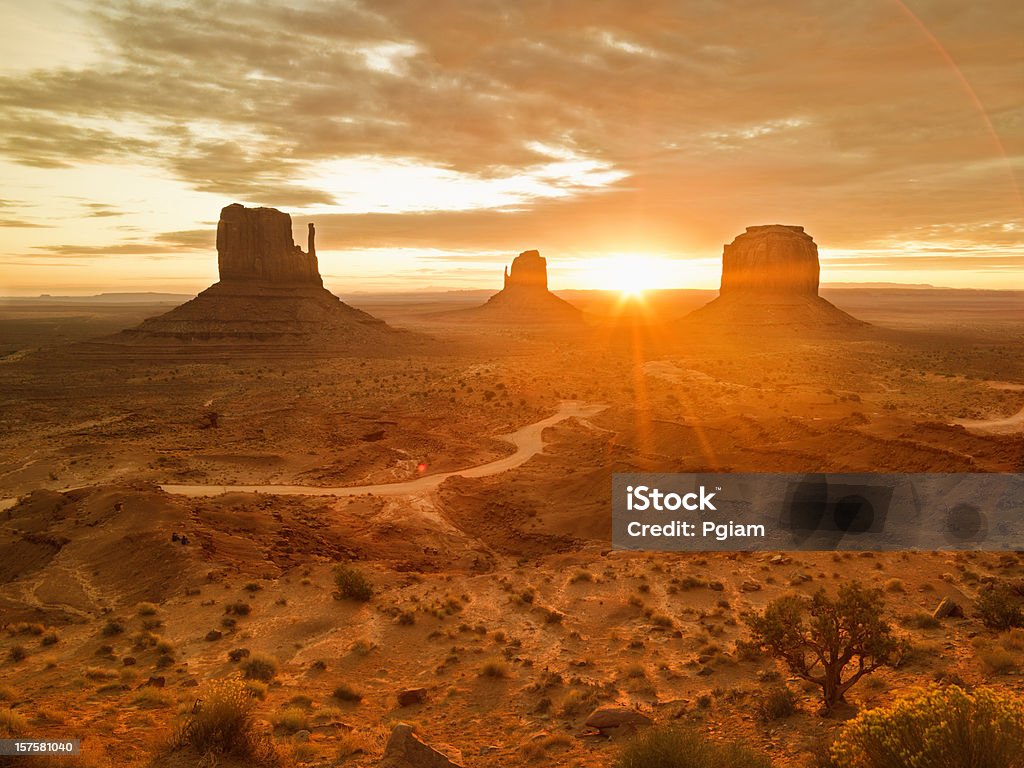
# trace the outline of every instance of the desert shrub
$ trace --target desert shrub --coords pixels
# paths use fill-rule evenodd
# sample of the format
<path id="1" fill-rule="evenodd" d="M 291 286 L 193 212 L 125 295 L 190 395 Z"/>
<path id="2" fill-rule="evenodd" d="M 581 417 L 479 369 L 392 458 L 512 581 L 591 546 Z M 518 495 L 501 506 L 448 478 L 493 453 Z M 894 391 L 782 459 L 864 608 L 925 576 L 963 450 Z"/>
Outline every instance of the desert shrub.
<path id="1" fill-rule="evenodd" d="M 251 656 L 242 666 L 242 669 L 246 678 L 258 680 L 264 682 L 269 682 L 276 676 L 278 669 L 278 661 L 272 657 L 259 654 Z"/>
<path id="2" fill-rule="evenodd" d="M 309 723 L 309 717 L 306 711 L 299 707 L 289 706 L 276 713 L 271 719 L 273 726 L 278 729 L 290 734 L 307 728 Z"/>
<path id="3" fill-rule="evenodd" d="M 767 722 L 782 719 L 790 716 L 796 712 L 796 698 L 792 691 L 786 686 L 777 686 L 765 693 L 758 703 L 758 713 L 761 719 Z"/>
<path id="4" fill-rule="evenodd" d="M 172 748 L 192 747 L 199 754 L 228 755 L 260 761 L 273 755 L 273 745 L 257 734 L 254 728 L 254 701 L 242 681 L 233 678 L 211 682 L 203 692 L 197 705 L 180 729 L 172 743 Z"/>
<path id="5" fill-rule="evenodd" d="M 844 727 L 830 751 L 838 768 L 1017 768 L 1024 766 L 1024 701 L 1019 696 L 986 688 L 967 691 L 956 685 L 912 694 L 890 705 L 862 712 Z"/>
<path id="6" fill-rule="evenodd" d="M 101 631 L 102 635 L 107 636 L 112 636 L 122 634 L 125 630 L 124 624 L 118 619 L 111 618 L 113 619 L 108 619 Z"/>
<path id="7" fill-rule="evenodd" d="M 592 573 L 584 569 L 576 571 L 570 579 L 570 583 L 574 584 L 583 582 L 590 583 L 594 582 L 594 577 Z"/>
<path id="8" fill-rule="evenodd" d="M 855 581 L 841 586 L 834 600 L 822 588 L 810 598 L 797 595 L 784 596 L 769 603 L 763 614 L 748 616 L 747 621 L 755 641 L 771 655 L 784 661 L 792 673 L 821 687 L 825 711 L 830 710 L 859 679 L 884 665 L 891 665 L 898 656 L 904 644 L 892 636 L 892 628 L 884 613 L 883 591 L 865 588 Z M 855 670 L 844 680 L 844 670 L 852 664 Z"/>
<path id="9" fill-rule="evenodd" d="M 340 701 L 346 702 L 357 703 L 362 700 L 362 695 L 350 686 L 346 684 L 340 684 L 333 691 L 332 696 Z"/>
<path id="10" fill-rule="evenodd" d="M 977 651 L 976 655 L 987 671 L 998 674 L 1002 673 L 1006 673 L 1018 666 L 1021 660 L 1019 654 L 1010 651 L 1004 648 L 998 647 L 981 648 Z"/>
<path id="11" fill-rule="evenodd" d="M 928 612 L 919 612 L 910 617 L 906 622 L 911 626 L 920 630 L 935 629 L 941 627 L 941 621 Z"/>
<path id="12" fill-rule="evenodd" d="M 672 726 L 653 727 L 641 732 L 626 745 L 615 762 L 613 768 L 771 768 L 771 763 L 767 757 L 739 743 L 722 743 L 713 741 L 694 731 Z"/>
<path id="13" fill-rule="evenodd" d="M 162 689 L 147 686 L 139 690 L 133 699 L 133 703 L 142 708 L 166 708 L 172 706 L 175 702 L 173 696 Z"/>
<path id="14" fill-rule="evenodd" d="M 498 661 L 490 661 L 481 666 L 480 675 L 484 677 L 497 678 L 507 678 L 509 675 L 509 668 L 505 663 Z"/>
<path id="15" fill-rule="evenodd" d="M 1015 589 L 1004 583 L 997 583 L 989 585 L 979 593 L 976 603 L 976 607 L 983 622 L 987 627 L 998 630 L 1006 630 L 1017 627 L 1024 627 L 1024 608 L 1022 608 L 1022 599 Z"/>
<path id="16" fill-rule="evenodd" d="M 7 708 L 0 708 L 0 736 L 9 737 L 14 737 L 22 735 L 28 728 L 29 724 L 27 719 L 15 710 Z"/>
<path id="17" fill-rule="evenodd" d="M 28 655 L 27 651 L 23 645 L 18 644 L 11 647 L 8 652 L 8 656 L 11 662 L 17 663 L 23 661 Z"/>
<path id="18" fill-rule="evenodd" d="M 151 602 L 142 602 L 137 605 L 137 614 L 141 617 L 148 617 L 155 616 L 158 611 L 158 606 Z"/>
<path id="19" fill-rule="evenodd" d="M 251 604 L 240 601 L 229 604 L 225 607 L 225 613 L 238 616 L 248 616 L 251 612 Z"/>
<path id="20" fill-rule="evenodd" d="M 369 601 L 373 595 L 373 588 L 372 584 L 363 572 L 350 566 L 340 565 L 335 569 L 335 583 L 341 598 L 364 602 Z"/>
<path id="21" fill-rule="evenodd" d="M 50 631 L 43 635 L 40 641 L 41 645 L 46 646 L 51 646 L 57 644 L 59 641 L 59 634 L 55 631 Z"/>

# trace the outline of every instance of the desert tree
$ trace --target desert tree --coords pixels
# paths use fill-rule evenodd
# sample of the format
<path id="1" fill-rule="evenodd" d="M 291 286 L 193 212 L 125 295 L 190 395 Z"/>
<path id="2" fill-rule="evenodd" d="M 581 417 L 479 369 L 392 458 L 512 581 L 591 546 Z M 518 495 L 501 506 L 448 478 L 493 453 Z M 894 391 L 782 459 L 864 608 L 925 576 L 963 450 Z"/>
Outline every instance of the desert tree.
<path id="1" fill-rule="evenodd" d="M 823 588 L 810 597 L 795 595 L 784 596 L 769 603 L 762 614 L 749 615 L 746 619 L 755 643 L 775 658 L 782 660 L 795 675 L 822 687 L 824 712 L 828 712 L 859 679 L 885 665 L 892 665 L 903 653 L 904 643 L 892 635 L 892 628 L 884 613 L 884 598 L 881 590 L 865 588 L 855 581 L 839 587 L 836 597 L 831 599 Z"/>

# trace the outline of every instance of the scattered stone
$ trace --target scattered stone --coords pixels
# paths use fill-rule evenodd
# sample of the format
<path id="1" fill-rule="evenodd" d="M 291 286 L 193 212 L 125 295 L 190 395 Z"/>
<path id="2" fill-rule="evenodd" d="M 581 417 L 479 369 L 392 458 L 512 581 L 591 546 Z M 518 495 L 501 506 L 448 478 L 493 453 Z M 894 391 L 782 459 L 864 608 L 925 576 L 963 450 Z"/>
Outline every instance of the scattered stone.
<path id="1" fill-rule="evenodd" d="M 400 692 L 397 697 L 398 705 L 402 707 L 410 706 L 424 703 L 427 698 L 427 688 L 418 688 L 407 689 Z"/>
<path id="2" fill-rule="evenodd" d="M 769 559 L 769 563 L 776 565 L 784 565 L 790 563 L 790 558 L 782 554 L 778 554 Z"/>
<path id="3" fill-rule="evenodd" d="M 427 745 L 414 734 L 411 726 L 400 722 L 393 729 L 388 740 L 381 763 L 384 768 L 459 768 L 458 764 L 449 758 L 443 753 Z"/>
<path id="4" fill-rule="evenodd" d="M 188 678 L 181 682 L 180 687 L 190 688 L 191 687 L 199 687 L 199 682 L 194 678 Z"/>
<path id="5" fill-rule="evenodd" d="M 931 615 L 933 618 L 939 620 L 949 617 L 954 618 L 962 618 L 964 615 L 963 608 L 957 603 L 949 597 L 945 597 L 940 602 Z"/>
<path id="6" fill-rule="evenodd" d="M 310 730 L 302 729 L 303 730 L 296 731 L 293 735 L 293 740 L 297 743 L 306 743 L 310 741 L 311 734 Z"/>
<path id="7" fill-rule="evenodd" d="M 149 687 L 164 688 L 166 684 L 166 680 L 164 676 L 151 676 L 143 685 L 142 687 Z"/>
<path id="8" fill-rule="evenodd" d="M 633 730 L 639 727 L 653 725 L 653 720 L 646 715 L 631 708 L 618 706 L 604 706 L 596 709 L 589 715 L 585 721 L 586 726 L 597 729 L 603 735 L 609 735 L 605 732 L 610 729 L 621 728 L 625 730 Z"/>
<path id="9" fill-rule="evenodd" d="M 740 586 L 740 591 L 749 592 L 760 591 L 762 587 L 761 583 L 753 579 L 745 579 Z"/>
<path id="10" fill-rule="evenodd" d="M 724 585 L 721 581 L 712 581 L 708 583 L 708 588 L 713 591 L 724 591 Z"/>
<path id="11" fill-rule="evenodd" d="M 172 532 L 171 537 L 171 541 L 174 542 L 178 542 L 180 537 L 179 537 L 178 533 L 174 532 Z"/>
<path id="12" fill-rule="evenodd" d="M 222 639 L 223 635 L 222 631 L 216 630 L 211 630 L 205 635 L 205 640 L 211 642 L 216 641 Z"/>
<path id="13" fill-rule="evenodd" d="M 135 657 L 130 656 L 126 656 L 122 658 L 122 662 L 123 666 L 132 666 L 136 664 L 136 660 Z"/>

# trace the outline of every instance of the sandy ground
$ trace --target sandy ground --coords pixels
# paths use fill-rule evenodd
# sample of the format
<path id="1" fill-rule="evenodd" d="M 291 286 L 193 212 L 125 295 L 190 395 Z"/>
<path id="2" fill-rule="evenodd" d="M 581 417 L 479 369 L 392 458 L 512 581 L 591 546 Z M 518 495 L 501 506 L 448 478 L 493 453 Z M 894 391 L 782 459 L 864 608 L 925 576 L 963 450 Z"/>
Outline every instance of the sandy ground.
<path id="1" fill-rule="evenodd" d="M 839 304 L 873 325 L 850 337 L 806 333 L 752 338 L 691 334 L 678 319 L 702 296 L 656 296 L 647 308 L 622 307 L 605 295 L 576 295 L 592 322 L 582 329 L 474 328 L 433 320 L 447 305 L 439 298 L 352 303 L 435 340 L 419 350 L 342 357 L 229 359 L 82 354 L 0 312 L 9 354 L 0 367 L 0 612 L 8 629 L 0 637 L 0 707 L 14 706 L 33 734 L 83 735 L 93 765 L 147 765 L 209 680 L 239 672 L 228 651 L 243 649 L 277 659 L 277 673 L 260 693 L 259 715 L 289 758 L 306 765 L 377 765 L 390 723 L 414 721 L 427 742 L 452 746 L 467 766 L 607 766 L 622 742 L 588 736 L 582 722 L 595 704 L 617 703 L 638 708 L 660 722 L 690 722 L 711 735 L 745 738 L 784 766 L 807 765 L 814 747 L 855 711 L 936 679 L 986 683 L 1021 690 L 1022 636 L 985 630 L 970 606 L 987 580 L 1024 578 L 1024 562 L 1017 553 L 831 553 L 668 555 L 610 552 L 609 479 L 615 471 L 849 471 L 1020 472 L 1024 466 L 1024 323 L 989 295 L 874 296 L 876 290 Z M 854 578 L 885 587 L 886 610 L 915 649 L 905 660 L 854 687 L 848 712 L 819 718 L 815 697 L 769 658 L 744 652 L 744 614 L 789 591 L 808 592 Z M 368 574 L 376 593 L 368 604 L 335 599 L 332 569 L 351 562 Z M 797 714 L 769 722 L 756 716 L 758 703 L 779 683 L 797 694 Z M 966 617 L 930 624 L 919 619 L 947 595 L 968 608 Z M 398 692 L 425 687 L 425 703 L 400 708 Z M 363 695 L 359 703 L 339 701 L 331 693 L 344 683 Z M 152 675 L 166 678 L 162 690 L 141 687 Z M 276 495 L 287 489 L 332 494 Z"/>

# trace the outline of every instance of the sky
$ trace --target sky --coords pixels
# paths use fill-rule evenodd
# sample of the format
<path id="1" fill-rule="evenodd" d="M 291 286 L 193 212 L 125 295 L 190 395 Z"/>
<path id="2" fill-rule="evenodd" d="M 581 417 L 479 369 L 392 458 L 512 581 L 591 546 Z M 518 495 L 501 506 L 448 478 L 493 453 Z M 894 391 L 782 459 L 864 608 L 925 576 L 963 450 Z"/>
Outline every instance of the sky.
<path id="1" fill-rule="evenodd" d="M 329 2 L 0 0 L 5 43 L 0 52 L 0 295 L 85 294 L 107 291 L 197 292 L 216 280 L 215 228 L 220 209 L 233 202 L 276 207 L 291 214 L 300 244 L 308 221 L 316 222 L 318 255 L 327 286 L 341 293 L 499 287 L 503 268 L 521 250 L 536 248 L 548 258 L 551 288 L 615 288 L 630 280 L 654 287 L 716 288 L 723 246 L 751 224 L 802 224 L 819 245 L 823 282 L 902 282 L 978 288 L 1024 288 L 1024 4 L 1016 0 L 791 0 L 781 3 L 746 0 L 356 0 Z"/>

